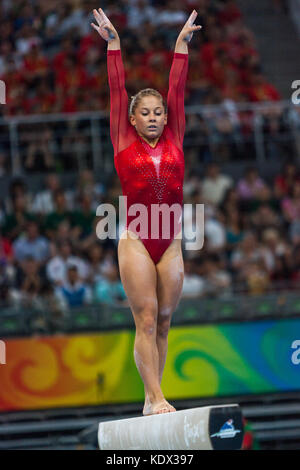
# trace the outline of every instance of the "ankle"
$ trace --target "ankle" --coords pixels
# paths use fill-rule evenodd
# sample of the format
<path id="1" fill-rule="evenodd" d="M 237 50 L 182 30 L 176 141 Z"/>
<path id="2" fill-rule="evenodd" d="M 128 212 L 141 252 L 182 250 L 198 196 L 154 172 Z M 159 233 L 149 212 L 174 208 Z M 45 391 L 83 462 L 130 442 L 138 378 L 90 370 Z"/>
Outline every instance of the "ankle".
<path id="1" fill-rule="evenodd" d="M 157 392 L 146 392 L 147 400 L 152 403 L 160 402 L 164 400 L 164 396 L 161 390 Z"/>

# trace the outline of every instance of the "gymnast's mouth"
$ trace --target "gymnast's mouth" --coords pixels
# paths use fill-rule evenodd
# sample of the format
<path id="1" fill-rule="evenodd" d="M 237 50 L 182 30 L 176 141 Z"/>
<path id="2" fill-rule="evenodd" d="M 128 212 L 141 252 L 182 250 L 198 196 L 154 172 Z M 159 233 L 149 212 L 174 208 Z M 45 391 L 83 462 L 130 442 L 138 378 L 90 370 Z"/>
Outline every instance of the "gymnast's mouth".
<path id="1" fill-rule="evenodd" d="M 157 126 L 154 126 L 152 125 L 147 127 L 149 128 L 147 129 L 152 130 L 156 130 L 157 128 Z"/>

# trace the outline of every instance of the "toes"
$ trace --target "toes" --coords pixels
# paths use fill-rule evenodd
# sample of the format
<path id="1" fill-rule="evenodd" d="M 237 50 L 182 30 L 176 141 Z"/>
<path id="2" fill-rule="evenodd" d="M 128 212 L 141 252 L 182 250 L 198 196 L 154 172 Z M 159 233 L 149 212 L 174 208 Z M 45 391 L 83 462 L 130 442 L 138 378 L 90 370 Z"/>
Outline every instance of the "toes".
<path id="1" fill-rule="evenodd" d="M 159 414 L 160 414 L 168 412 L 168 411 L 167 407 L 163 407 L 165 408 L 162 408 L 158 410 L 154 413 Z"/>
<path id="2" fill-rule="evenodd" d="M 169 411 L 170 410 L 166 407 L 165 407 L 160 410 L 159 411 L 160 414 L 164 413 L 168 413 Z"/>

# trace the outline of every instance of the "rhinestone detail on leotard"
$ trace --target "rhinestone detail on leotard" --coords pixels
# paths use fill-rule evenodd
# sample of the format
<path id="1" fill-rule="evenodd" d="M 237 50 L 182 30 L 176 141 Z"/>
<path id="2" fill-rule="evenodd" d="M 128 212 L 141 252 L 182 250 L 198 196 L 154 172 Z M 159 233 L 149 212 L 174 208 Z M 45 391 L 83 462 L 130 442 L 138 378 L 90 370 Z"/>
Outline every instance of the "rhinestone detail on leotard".
<path id="1" fill-rule="evenodd" d="M 159 203 L 163 202 L 164 196 L 164 191 L 167 185 L 167 182 L 170 175 L 174 166 L 174 159 L 170 157 L 170 149 L 168 141 L 164 139 L 163 147 L 160 164 L 161 173 L 165 176 L 163 177 L 158 177 L 155 168 L 154 164 L 149 153 L 146 148 L 141 141 L 141 137 L 136 141 L 135 149 L 137 156 L 138 163 L 137 167 L 140 172 L 147 180 L 147 181 L 152 187 Z M 152 165 L 149 165 L 145 160 L 145 155 L 152 160 L 151 161 Z M 142 147 L 145 151 L 143 154 L 138 150 L 142 143 Z M 163 166 L 165 167 L 163 172 Z"/>

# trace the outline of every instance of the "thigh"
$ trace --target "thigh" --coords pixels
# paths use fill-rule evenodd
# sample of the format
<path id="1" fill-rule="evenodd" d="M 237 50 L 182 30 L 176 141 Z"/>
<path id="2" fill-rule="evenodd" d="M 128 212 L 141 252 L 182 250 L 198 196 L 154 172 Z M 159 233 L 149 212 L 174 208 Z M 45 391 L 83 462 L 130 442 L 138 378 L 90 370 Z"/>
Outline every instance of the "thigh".
<path id="1" fill-rule="evenodd" d="M 129 235 L 126 239 L 123 235 L 120 239 L 118 247 L 118 257 L 121 280 L 134 316 L 137 321 L 137 316 L 142 312 L 147 312 L 151 315 L 157 316 L 157 296 L 156 292 L 157 282 L 157 275 L 155 266 L 149 254 L 140 239 L 134 238 Z"/>
<path id="2" fill-rule="evenodd" d="M 169 319 L 179 303 L 182 289 L 184 274 L 184 268 L 181 245 L 181 240 L 177 240 L 175 239 L 168 248 L 156 266 L 157 276 L 157 287 L 158 309 L 158 320 L 162 322 L 164 318 Z"/>

